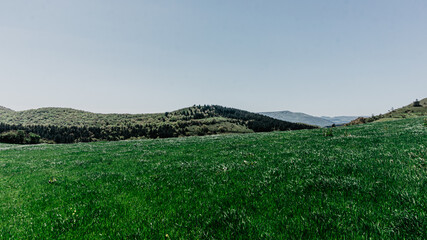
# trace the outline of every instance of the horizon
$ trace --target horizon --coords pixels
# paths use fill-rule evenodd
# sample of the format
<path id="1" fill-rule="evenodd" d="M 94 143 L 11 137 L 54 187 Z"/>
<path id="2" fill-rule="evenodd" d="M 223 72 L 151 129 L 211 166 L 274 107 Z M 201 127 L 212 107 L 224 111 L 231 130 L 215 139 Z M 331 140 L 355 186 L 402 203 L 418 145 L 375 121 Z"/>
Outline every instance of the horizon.
<path id="1" fill-rule="evenodd" d="M 272 1 L 268 2 L 248 1 L 217 2 L 183 1 L 148 2 L 82 1 L 64 2 L 42 0 L 20 2 L 14 1 L 0 3 L 0 42 L 1 86 L 0 105 L 18 111 L 57 106 L 99 113 L 155 113 L 168 112 L 195 105 L 218 105 L 256 112 L 288 111 L 304 113 L 315 116 L 369 116 L 387 112 L 391 108 L 398 108 L 425 97 L 427 70 L 424 65 L 427 60 L 427 32 L 423 31 L 427 16 L 427 2 L 419 0 L 409 2 L 379 0 L 375 1 L 304 1 L 294 2 Z"/>
<path id="2" fill-rule="evenodd" d="M 132 113 L 128 112 L 97 112 L 84 109 L 75 108 L 71 107 L 49 106 L 38 107 L 34 108 L 18 110 L 11 108 L 6 106 L 0 105 L 0 109 L 2 107 L 11 110 L 15 112 L 19 112 L 31 110 L 43 109 L 50 108 L 71 109 L 80 111 L 93 113 L 98 114 L 132 114 L 130 115 L 137 114 L 161 114 L 167 112 L 171 112 L 176 111 L 194 106 L 213 105 L 217 105 L 219 104 L 193 104 L 193 105 L 176 109 L 170 111 L 158 112 L 145 112 L 147 113 L 139 112 Z M 240 109 L 241 110 L 247 111 L 260 114 L 263 113 L 286 112 L 305 114 L 308 115 L 321 118 L 326 117 L 369 117 L 369 115 L 315 115 L 308 113 L 296 111 L 284 110 L 263 111 L 255 112 L 244 109 Z M 394 108 L 395 109 L 397 109 L 408 105 L 409 104 L 405 104 L 405 105 Z M 240 108 L 238 108 L 227 106 L 223 106 L 223 107 L 239 109 Z M 379 113 L 379 114 L 383 114 L 387 112 L 384 111 L 383 113 Z M 425 99 L 423 98 L 421 99 L 417 99 L 420 100 Z"/>

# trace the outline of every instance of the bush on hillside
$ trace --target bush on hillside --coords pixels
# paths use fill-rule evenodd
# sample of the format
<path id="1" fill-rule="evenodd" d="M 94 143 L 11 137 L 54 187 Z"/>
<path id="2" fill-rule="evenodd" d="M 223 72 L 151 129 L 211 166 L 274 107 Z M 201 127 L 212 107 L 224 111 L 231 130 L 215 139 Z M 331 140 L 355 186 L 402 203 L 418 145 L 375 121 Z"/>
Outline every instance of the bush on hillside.
<path id="1" fill-rule="evenodd" d="M 4 132 L 0 134 L 0 142 L 4 143 L 19 144 L 36 144 L 40 143 L 40 136 L 36 134 L 32 133 L 26 133 L 25 131 L 21 130 L 11 130 L 13 131 Z"/>
<path id="2" fill-rule="evenodd" d="M 324 130 L 324 136 L 327 137 L 333 137 L 333 132 L 332 128 L 328 128 L 325 132 Z"/>

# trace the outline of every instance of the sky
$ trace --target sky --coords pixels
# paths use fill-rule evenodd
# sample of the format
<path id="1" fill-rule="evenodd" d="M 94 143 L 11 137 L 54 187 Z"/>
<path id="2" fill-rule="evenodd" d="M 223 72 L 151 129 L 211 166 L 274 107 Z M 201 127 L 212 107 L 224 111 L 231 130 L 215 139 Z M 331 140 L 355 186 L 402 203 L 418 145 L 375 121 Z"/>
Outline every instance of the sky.
<path id="1" fill-rule="evenodd" d="M 194 105 L 215 104 L 257 112 L 289 110 L 318 116 L 365 115 L 384 113 L 392 108 L 397 108 L 427 96 L 427 0 L 321 0 L 278 1 L 244 0 L 182 0 L 178 1 L 108 0 L 1 0 L 0 5 L 0 105 L 17 110 L 23 110 L 44 107 L 66 107 L 101 113 L 152 113 L 170 111 Z"/>

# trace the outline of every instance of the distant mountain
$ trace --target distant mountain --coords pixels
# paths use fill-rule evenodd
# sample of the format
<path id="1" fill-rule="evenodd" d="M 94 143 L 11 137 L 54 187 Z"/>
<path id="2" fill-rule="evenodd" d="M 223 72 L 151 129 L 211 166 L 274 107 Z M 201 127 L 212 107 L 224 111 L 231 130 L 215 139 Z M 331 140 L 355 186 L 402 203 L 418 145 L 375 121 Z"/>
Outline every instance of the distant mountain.
<path id="1" fill-rule="evenodd" d="M 333 117 L 323 116 L 321 118 L 328 120 L 336 124 L 337 125 L 342 125 L 350 122 L 356 119 L 361 116 L 337 116 Z"/>
<path id="2" fill-rule="evenodd" d="M 287 121 L 295 123 L 301 123 L 318 126 L 323 127 L 330 126 L 334 124 L 334 122 L 323 118 L 310 115 L 304 113 L 287 111 L 278 111 L 276 112 L 261 112 L 260 114 L 274 118 L 280 120 Z"/>
<path id="3" fill-rule="evenodd" d="M 171 112 L 152 114 L 101 114 L 66 108 L 44 108 L 21 111 L 6 111 L 0 112 L 0 132 L 11 130 L 22 130 L 39 134 L 43 138 L 63 143 L 83 141 L 114 140 L 143 137 L 148 138 L 205 135 L 224 133 L 238 133 L 265 132 L 279 130 L 291 130 L 316 128 L 309 125 L 279 120 L 266 116 L 242 110 L 214 105 L 207 106 L 195 106 Z"/>
<path id="4" fill-rule="evenodd" d="M 301 123 L 318 126 L 323 127 L 332 126 L 333 124 L 338 125 L 342 125 L 350 122 L 359 116 L 340 116 L 330 117 L 326 116 L 318 117 L 303 113 L 298 112 L 284 111 L 278 111 L 276 112 L 261 112 L 261 114 L 280 120 L 292 122 L 297 123 Z"/>
<path id="5" fill-rule="evenodd" d="M 354 120 L 347 124 L 348 125 L 362 124 L 364 123 L 380 121 L 385 121 L 398 119 L 415 117 L 422 116 L 427 116 L 427 98 L 425 98 L 421 100 L 417 100 L 407 105 L 397 109 L 394 109 L 384 114 L 380 114 L 372 117 L 364 117 L 358 118 Z"/>

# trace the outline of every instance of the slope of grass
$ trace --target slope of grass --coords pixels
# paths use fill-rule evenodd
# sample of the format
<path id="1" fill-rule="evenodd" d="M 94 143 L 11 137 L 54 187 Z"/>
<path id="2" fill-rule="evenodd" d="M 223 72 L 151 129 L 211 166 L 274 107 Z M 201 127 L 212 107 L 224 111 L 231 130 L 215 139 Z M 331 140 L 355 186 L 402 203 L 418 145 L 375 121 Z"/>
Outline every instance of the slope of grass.
<path id="1" fill-rule="evenodd" d="M 410 118 L 423 116 L 427 116 L 427 98 L 425 98 L 419 101 L 420 105 L 415 107 L 413 103 L 410 104 L 400 108 L 392 110 L 387 113 L 374 116 L 370 117 L 362 117 L 358 118 L 347 124 L 348 125 L 353 125 L 365 123 L 370 122 L 386 121 L 390 121 L 398 119 Z"/>
<path id="2" fill-rule="evenodd" d="M 396 109 L 385 114 L 382 114 L 380 118 L 394 118 L 396 119 L 414 117 L 423 116 L 427 116 L 427 98 L 425 98 L 419 101 L 420 105 L 421 106 L 415 107 L 414 108 L 413 103 L 412 103 L 406 106 Z"/>
<path id="3" fill-rule="evenodd" d="M 324 129 L 263 133 L 130 141 L 85 143 L 62 145 L 46 145 L 24 146 L 0 144 L 0 239 L 232 239 L 315 239 L 320 238 L 361 239 L 427 239 L 427 131 L 423 117 L 396 121 L 375 123 L 332 129 L 332 136 L 326 138 Z"/>

